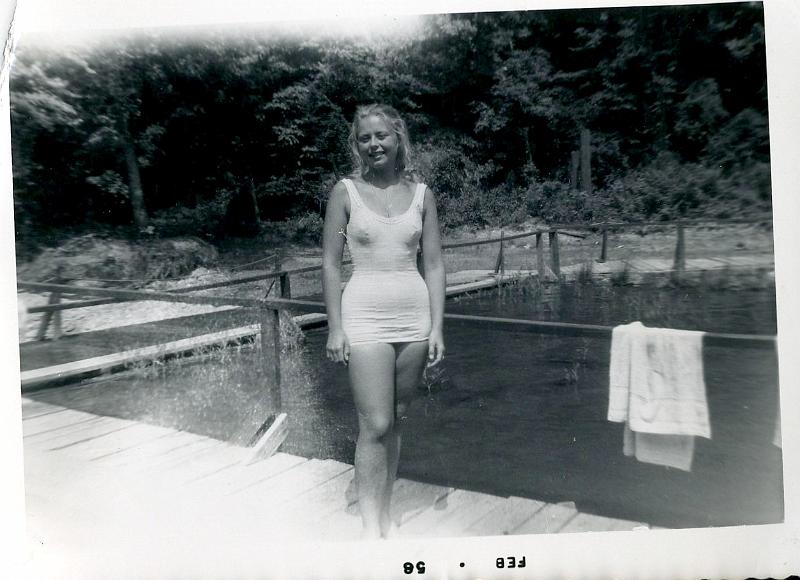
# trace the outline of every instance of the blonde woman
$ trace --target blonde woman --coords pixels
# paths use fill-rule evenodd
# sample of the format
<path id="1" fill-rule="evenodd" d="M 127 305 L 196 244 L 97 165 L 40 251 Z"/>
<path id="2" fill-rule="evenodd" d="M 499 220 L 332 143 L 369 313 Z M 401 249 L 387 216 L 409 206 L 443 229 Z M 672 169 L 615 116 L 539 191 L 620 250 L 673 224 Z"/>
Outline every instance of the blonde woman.
<path id="1" fill-rule="evenodd" d="M 391 529 L 390 508 L 393 483 L 396 477 L 401 441 L 400 422 L 422 376 L 425 366 L 439 363 L 445 352 L 442 330 L 445 292 L 445 274 L 442 258 L 437 211 L 433 194 L 424 184 L 411 181 L 405 170 L 409 161 L 410 145 L 406 124 L 391 106 L 374 104 L 358 108 L 351 128 L 350 145 L 357 168 L 351 178 L 337 182 L 330 195 L 326 212 L 323 240 L 323 279 L 329 331 L 326 349 L 329 360 L 347 365 L 360 428 L 355 453 L 355 478 L 365 539 L 387 538 Z M 341 288 L 341 263 L 345 241 L 349 246 L 354 273 L 342 292 Z M 416 258 L 420 240 L 423 252 L 424 280 L 417 269 Z"/>

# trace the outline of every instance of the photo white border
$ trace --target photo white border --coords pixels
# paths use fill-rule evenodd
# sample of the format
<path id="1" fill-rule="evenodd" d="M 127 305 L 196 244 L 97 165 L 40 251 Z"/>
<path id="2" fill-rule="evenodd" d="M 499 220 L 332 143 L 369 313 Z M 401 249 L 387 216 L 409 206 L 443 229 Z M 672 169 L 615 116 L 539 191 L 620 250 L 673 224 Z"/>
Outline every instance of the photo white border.
<path id="1" fill-rule="evenodd" d="M 619 532 L 432 540 L 407 540 L 377 543 L 265 546 L 262 554 L 238 553 L 235 545 L 224 550 L 225 564 L 231 578 L 250 572 L 252 577 L 301 578 L 410 577 L 402 574 L 402 562 L 425 560 L 426 574 L 409 576 L 423 578 L 510 578 L 514 577 L 561 578 L 707 578 L 781 577 L 800 570 L 800 506 L 798 502 L 798 424 L 800 420 L 800 357 L 798 353 L 800 326 L 797 225 L 800 218 L 800 157 L 798 149 L 800 126 L 800 5 L 795 0 L 765 0 L 777 303 L 779 315 L 779 370 L 781 393 L 786 523 L 782 524 L 708 529 Z M 703 4 L 719 2 L 635 2 L 575 0 L 490 1 L 486 0 L 434 1 L 414 0 L 403 3 L 295 0 L 291 3 L 250 0 L 203 1 L 175 0 L 18 0 L 17 34 L 24 39 L 25 30 L 47 29 L 56 34 L 91 29 L 211 24 L 313 18 L 334 18 L 453 12 Z M 7 77 L 0 95 L 0 269 L 0 308 L 5 323 L 0 331 L 2 343 L 0 366 L 4 372 L 0 409 L 0 459 L 4 474 L 0 491 L 0 575 L 14 576 L 31 548 L 25 546 L 19 381 L 19 360 L 16 323 L 16 300 Z M 169 570 L 149 567 L 163 577 L 174 575 L 201 578 L 218 568 L 199 553 L 191 569 Z M 526 555 L 527 567 L 523 575 L 495 569 L 497 556 Z M 0 23 L 5 34 L 13 13 L 13 1 Z M 469 566 L 460 569 L 457 563 L 467 560 Z"/>

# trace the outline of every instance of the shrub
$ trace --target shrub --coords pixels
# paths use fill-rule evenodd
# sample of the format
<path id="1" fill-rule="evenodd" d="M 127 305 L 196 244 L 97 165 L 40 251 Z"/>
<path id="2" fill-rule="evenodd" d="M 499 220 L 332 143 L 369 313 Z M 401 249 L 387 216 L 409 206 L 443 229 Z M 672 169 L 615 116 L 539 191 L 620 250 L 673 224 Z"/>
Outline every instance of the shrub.
<path id="1" fill-rule="evenodd" d="M 64 278 L 76 280 L 88 280 L 94 285 L 103 283 L 97 281 L 138 281 L 143 284 L 149 281 L 185 275 L 200 267 L 215 265 L 218 255 L 214 247 L 200 239 L 192 237 L 133 241 L 91 234 L 71 238 L 54 248 L 45 249 L 31 262 L 19 268 L 18 275 L 22 280 L 41 281 L 56 278 L 59 273 Z"/>
<path id="2" fill-rule="evenodd" d="M 305 245 L 313 245 L 317 246 L 321 244 L 324 219 L 315 213 L 308 212 L 296 217 L 281 221 L 262 222 L 262 237 L 268 243 L 280 244 L 290 242 Z"/>
<path id="3" fill-rule="evenodd" d="M 721 176 L 718 168 L 705 166 L 700 164 L 682 164 L 673 153 L 662 153 L 653 162 L 630 173 L 626 176 L 613 182 L 604 190 L 598 192 L 599 204 L 604 210 L 603 219 L 614 218 L 628 220 L 640 218 L 664 220 L 671 220 L 699 213 L 706 200 L 720 196 L 719 181 Z"/>
<path id="4" fill-rule="evenodd" d="M 527 189 L 527 204 L 528 212 L 533 216 L 538 217 L 550 223 L 561 223 L 589 221 L 593 216 L 590 198 L 585 192 L 573 189 L 567 184 L 556 181 L 533 181 Z"/>
<path id="5" fill-rule="evenodd" d="M 463 225 L 483 226 L 488 223 L 486 212 L 487 202 L 484 190 L 483 182 L 492 170 L 492 164 L 479 164 L 472 160 L 470 154 L 476 146 L 475 141 L 463 136 L 441 133 L 418 145 L 415 154 L 415 164 L 413 171 L 416 177 L 427 184 L 436 193 L 441 224 L 447 228 Z"/>
<path id="6" fill-rule="evenodd" d="M 198 202 L 197 206 L 193 208 L 178 205 L 154 212 L 150 220 L 150 224 L 159 235 L 166 236 L 180 236 L 193 235 L 207 238 L 216 237 L 223 227 L 223 223 L 228 205 L 232 197 L 232 192 L 228 190 L 221 190 L 211 199 Z"/>

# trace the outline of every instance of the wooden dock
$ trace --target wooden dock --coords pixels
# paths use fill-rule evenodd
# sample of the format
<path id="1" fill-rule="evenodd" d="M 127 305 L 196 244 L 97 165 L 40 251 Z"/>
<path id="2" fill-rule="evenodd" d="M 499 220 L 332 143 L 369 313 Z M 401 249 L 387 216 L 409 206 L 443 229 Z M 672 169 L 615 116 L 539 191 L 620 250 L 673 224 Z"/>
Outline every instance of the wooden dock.
<path id="1" fill-rule="evenodd" d="M 24 398 L 22 405 L 28 535 L 32 548 L 31 565 L 44 576 L 63 577 L 67 561 L 73 572 L 66 575 L 79 578 L 81 566 L 95 567 L 107 560 L 112 570 L 127 558 L 181 558 L 221 551 L 230 542 L 245 543 L 256 549 L 268 542 L 352 541 L 358 538 L 361 524 L 353 482 L 353 466 L 332 460 L 309 459 L 278 452 L 269 458 L 253 461 L 253 450 L 183 431 L 69 409 Z M 550 504 L 532 499 L 497 496 L 400 479 L 396 482 L 393 515 L 399 538 L 438 537 L 629 530 L 646 525 L 581 513 L 573 503 Z"/>

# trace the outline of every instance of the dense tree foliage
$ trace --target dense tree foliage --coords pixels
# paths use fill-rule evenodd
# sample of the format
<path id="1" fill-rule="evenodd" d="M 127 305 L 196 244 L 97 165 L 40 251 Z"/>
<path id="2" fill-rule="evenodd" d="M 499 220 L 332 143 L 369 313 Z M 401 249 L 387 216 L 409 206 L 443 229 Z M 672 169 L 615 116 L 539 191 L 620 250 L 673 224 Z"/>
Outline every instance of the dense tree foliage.
<path id="1" fill-rule="evenodd" d="M 762 6 L 757 2 L 717 5 L 441 15 L 423 18 L 415 34 L 345 37 L 278 34 L 274 28 L 186 35 L 148 33 L 94 44 L 45 49 L 27 45 L 19 49 L 12 73 L 12 137 L 18 232 L 23 239 L 49 228 L 73 228 L 92 224 L 151 226 L 159 232 L 191 231 L 212 236 L 254 230 L 260 220 L 291 220 L 299 228 L 315 229 L 331 184 L 352 170 L 347 145 L 348 123 L 358 103 L 389 101 L 406 114 L 415 144 L 415 172 L 438 192 L 446 225 L 508 223 L 531 215 L 548 220 L 663 218 L 697 215 L 728 216 L 770 207 L 765 55 Z M 570 184 L 570 159 L 584 127 L 592 132 L 593 193 L 589 195 Z"/>

